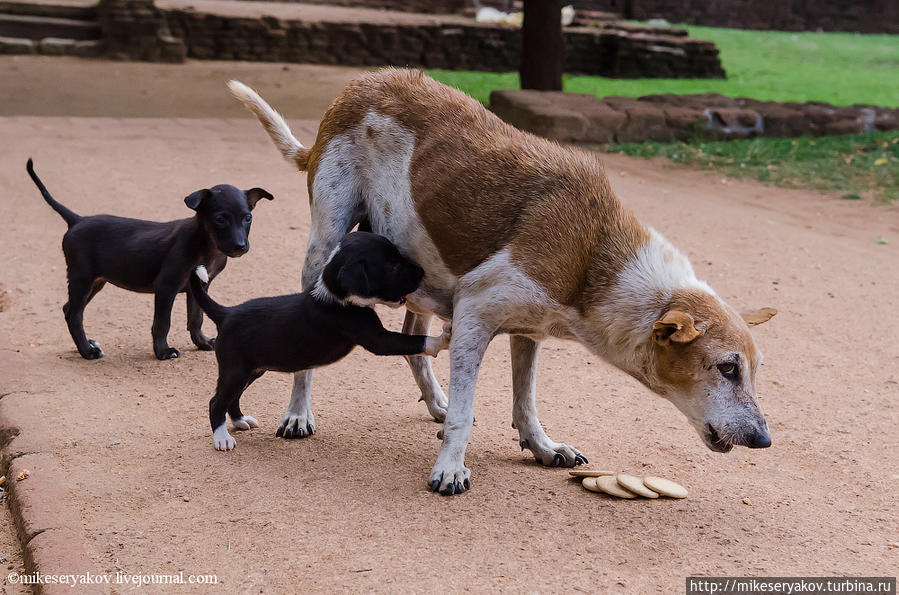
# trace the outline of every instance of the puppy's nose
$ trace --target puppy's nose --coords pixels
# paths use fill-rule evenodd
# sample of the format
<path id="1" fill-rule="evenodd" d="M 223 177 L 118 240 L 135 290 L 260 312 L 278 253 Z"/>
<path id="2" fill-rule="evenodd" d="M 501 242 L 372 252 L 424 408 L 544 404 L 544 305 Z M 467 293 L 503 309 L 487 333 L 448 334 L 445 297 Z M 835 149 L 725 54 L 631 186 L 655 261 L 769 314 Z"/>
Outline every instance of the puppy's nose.
<path id="1" fill-rule="evenodd" d="M 236 249 L 243 252 L 246 252 L 248 248 L 247 247 L 247 242 L 243 240 L 239 241 L 238 240 L 235 244 Z"/>
<path id="2" fill-rule="evenodd" d="M 755 430 L 753 434 L 747 437 L 746 446 L 750 448 L 766 448 L 770 447 L 772 443 L 770 433 L 767 428 L 759 430 Z"/>

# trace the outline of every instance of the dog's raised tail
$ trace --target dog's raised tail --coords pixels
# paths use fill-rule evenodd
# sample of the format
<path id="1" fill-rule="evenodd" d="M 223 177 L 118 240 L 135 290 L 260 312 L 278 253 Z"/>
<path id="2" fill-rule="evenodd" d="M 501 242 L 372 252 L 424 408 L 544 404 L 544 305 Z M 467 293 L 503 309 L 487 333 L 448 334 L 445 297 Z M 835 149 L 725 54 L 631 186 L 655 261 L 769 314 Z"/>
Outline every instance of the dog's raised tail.
<path id="1" fill-rule="evenodd" d="M 198 265 L 190 279 L 190 286 L 193 297 L 203 311 L 218 326 L 223 321 L 227 313 L 228 308 L 214 301 L 208 294 L 204 286 L 209 280 L 208 271 L 204 265 Z"/>
<path id="2" fill-rule="evenodd" d="M 26 169 L 31 178 L 41 193 L 46 202 L 64 219 L 69 227 L 70 227 L 82 217 L 55 200 L 50 194 L 34 170 L 33 164 L 33 160 L 29 158 L 26 165 Z"/>
<path id="3" fill-rule="evenodd" d="M 252 89 L 244 84 L 236 80 L 229 80 L 228 86 L 232 94 L 246 106 L 257 118 L 266 130 L 276 146 L 288 161 L 295 163 L 301 171 L 306 171 L 310 152 L 294 137 L 285 119 Z"/>

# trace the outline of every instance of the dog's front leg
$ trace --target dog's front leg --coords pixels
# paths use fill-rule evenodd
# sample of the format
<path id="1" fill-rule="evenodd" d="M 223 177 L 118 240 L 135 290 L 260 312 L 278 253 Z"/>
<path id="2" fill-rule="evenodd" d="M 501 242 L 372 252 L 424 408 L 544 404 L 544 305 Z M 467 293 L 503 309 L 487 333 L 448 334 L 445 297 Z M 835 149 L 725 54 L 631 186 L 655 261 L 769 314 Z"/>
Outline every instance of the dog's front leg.
<path id="1" fill-rule="evenodd" d="M 316 430 L 314 417 L 310 407 L 311 400 L 312 370 L 304 370 L 295 373 L 291 397 L 288 409 L 282 417 L 281 423 L 276 433 L 277 437 L 292 438 L 302 438 L 314 434 Z"/>
<path id="2" fill-rule="evenodd" d="M 472 427 L 475 390 L 479 369 L 484 353 L 496 329 L 487 324 L 471 300 L 461 300 L 455 305 L 453 323 L 454 332 L 450 344 L 450 394 L 444 429 L 444 435 L 441 449 L 428 481 L 429 489 L 445 495 L 451 495 L 465 491 L 470 488 L 470 470 L 464 465 L 464 458 Z"/>
<path id="3" fill-rule="evenodd" d="M 187 327 L 192 341 L 199 350 L 214 350 L 214 340 L 207 337 L 202 333 L 202 328 L 204 317 L 203 312 L 196 301 L 189 286 L 186 292 L 187 312 Z"/>
<path id="4" fill-rule="evenodd" d="M 177 291 L 166 288 L 157 288 L 155 296 L 155 301 L 154 318 L 152 328 L 153 347 L 156 358 L 162 360 L 177 358 L 180 354 L 178 350 L 169 346 L 167 342 L 167 335 L 170 329 L 171 312 Z"/>
<path id="5" fill-rule="evenodd" d="M 447 399 L 433 372 L 430 359 L 425 356 L 407 356 L 406 359 L 409 364 L 416 382 L 421 392 L 421 399 L 425 402 L 429 412 L 436 421 L 441 422 L 445 420 L 447 408 Z M 427 335 L 433 315 L 422 315 L 407 310 L 402 332 L 406 334 L 417 335 Z"/>
<path id="6" fill-rule="evenodd" d="M 536 460 L 546 466 L 572 467 L 589 461 L 576 449 L 570 446 L 552 441 L 545 433 L 539 421 L 536 406 L 536 367 L 539 344 L 528 337 L 512 335 L 510 339 L 513 380 L 513 427 L 518 428 L 521 448 L 531 450 Z"/>

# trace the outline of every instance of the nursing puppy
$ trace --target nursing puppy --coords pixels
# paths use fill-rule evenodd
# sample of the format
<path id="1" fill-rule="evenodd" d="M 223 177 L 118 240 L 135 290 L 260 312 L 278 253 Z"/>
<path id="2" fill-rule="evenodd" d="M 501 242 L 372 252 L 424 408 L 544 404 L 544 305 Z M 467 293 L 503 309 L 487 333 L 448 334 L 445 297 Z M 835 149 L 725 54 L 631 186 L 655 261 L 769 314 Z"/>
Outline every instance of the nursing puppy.
<path id="1" fill-rule="evenodd" d="M 426 270 L 421 287 L 408 298 L 405 331 L 423 333 L 434 315 L 453 321 L 448 402 L 425 358 L 408 359 L 432 417 L 445 422 L 443 444 L 428 480 L 429 488 L 448 495 L 464 491 L 471 485 L 464 457 L 471 431 L 476 379 L 485 349 L 496 334 L 511 334 L 513 389 L 512 424 L 519 431 L 520 443 L 542 464 L 572 467 L 587 460 L 576 448 L 550 439 L 541 427 L 536 410 L 536 363 L 539 342 L 549 336 L 578 341 L 673 403 L 684 413 L 709 449 L 725 453 L 736 444 L 756 448 L 770 446 L 770 434 L 756 395 L 756 379 L 761 356 L 746 326 L 763 322 L 775 314 L 772 308 L 740 315 L 695 275 L 688 259 L 658 233 L 640 222 L 615 196 L 596 156 L 522 132 L 500 120 L 473 99 L 416 71 L 384 69 L 351 81 L 325 114 L 313 147 L 306 149 L 292 134 L 284 120 L 250 88 L 232 80 L 230 90 L 256 115 L 286 159 L 308 174 L 312 226 L 303 273 L 303 287 L 311 287 L 339 239 L 358 222 L 368 220 L 374 232 L 385 235 Z M 310 417 L 311 372 L 296 374 L 291 402 L 281 424 L 288 428 Z"/>
<path id="2" fill-rule="evenodd" d="M 338 248 L 325 265 L 314 289 L 307 293 L 255 299 L 234 307 L 224 307 L 211 299 L 200 283 L 206 272 L 199 268 L 189 283 L 200 307 L 217 324 L 218 332 L 215 349 L 219 372 L 216 393 L 208 405 L 215 449 L 232 450 L 237 443 L 227 430 L 224 418 L 227 412 L 235 428 L 245 430 L 259 426 L 257 420 L 240 412 L 239 401 L 242 392 L 266 371 L 296 372 L 333 363 L 346 356 L 357 344 L 377 355 L 408 355 L 425 354 L 434 356 L 449 345 L 449 324 L 445 325 L 443 335 L 436 337 L 402 334 L 386 330 L 371 306 L 378 303 L 397 308 L 405 303 L 405 296 L 417 289 L 424 273 L 418 265 L 406 258 L 385 237 L 365 232 L 355 232 L 343 237 Z M 309 423 L 300 430 L 305 434 L 315 433 L 314 420 L 310 418 Z M 282 436 L 283 425 L 276 434 Z"/>
<path id="3" fill-rule="evenodd" d="M 81 356 L 89 360 L 101 358 L 104 354 L 96 341 L 86 338 L 83 326 L 83 313 L 86 306 L 107 282 L 132 291 L 155 294 L 155 308 L 152 329 L 153 348 L 156 358 L 163 360 L 179 357 L 179 351 L 167 344 L 172 305 L 177 294 L 186 290 L 188 327 L 192 341 L 201 350 L 213 350 L 214 340 L 203 336 L 202 329 L 203 316 L 187 285 L 192 272 L 198 265 L 205 265 L 211 279 L 223 270 L 229 257 L 239 257 L 249 250 L 248 236 L 252 217 L 251 212 L 260 198 L 273 199 L 271 194 L 260 188 L 243 191 L 229 185 L 220 185 L 194 192 L 184 199 L 185 204 L 196 213 L 194 217 L 163 223 L 106 215 L 80 216 L 58 202 L 52 197 L 34 171 L 33 162 L 29 158 L 26 169 L 46 201 L 67 222 L 68 230 L 63 237 L 62 246 L 67 266 L 68 300 L 63 309 L 69 331 Z"/>

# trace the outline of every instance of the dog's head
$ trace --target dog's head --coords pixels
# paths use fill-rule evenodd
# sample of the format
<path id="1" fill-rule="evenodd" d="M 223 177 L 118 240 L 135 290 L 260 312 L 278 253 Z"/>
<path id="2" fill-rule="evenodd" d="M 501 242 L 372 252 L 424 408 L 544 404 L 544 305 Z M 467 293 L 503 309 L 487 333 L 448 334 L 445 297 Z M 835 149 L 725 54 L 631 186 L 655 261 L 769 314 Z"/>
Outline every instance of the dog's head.
<path id="1" fill-rule="evenodd" d="M 735 444 L 753 448 L 765 448 L 771 445 L 770 433 L 756 393 L 756 374 L 762 359 L 748 328 L 765 322 L 776 314 L 776 310 L 768 308 L 740 315 L 713 294 L 695 288 L 676 291 L 662 313 L 653 325 L 646 382 L 653 390 L 670 400 L 689 420 L 709 449 L 719 452 L 729 452 Z"/>
<path id="2" fill-rule="evenodd" d="M 353 232 L 343 237 L 337 249 L 323 270 L 317 291 L 320 295 L 322 286 L 335 298 L 340 301 L 366 307 L 380 303 L 396 308 L 405 304 L 405 296 L 417 289 L 424 275 L 423 268 L 404 256 L 393 243 L 383 236 L 366 232 Z"/>
<path id="3" fill-rule="evenodd" d="M 213 240 L 218 250 L 230 257 L 238 257 L 249 251 L 249 234 L 252 218 L 251 212 L 261 197 L 273 201 L 273 196 L 264 189 L 256 188 L 244 191 L 230 185 L 218 185 L 211 188 L 199 190 L 191 194 L 184 199 L 186 205 L 195 211 Z"/>

